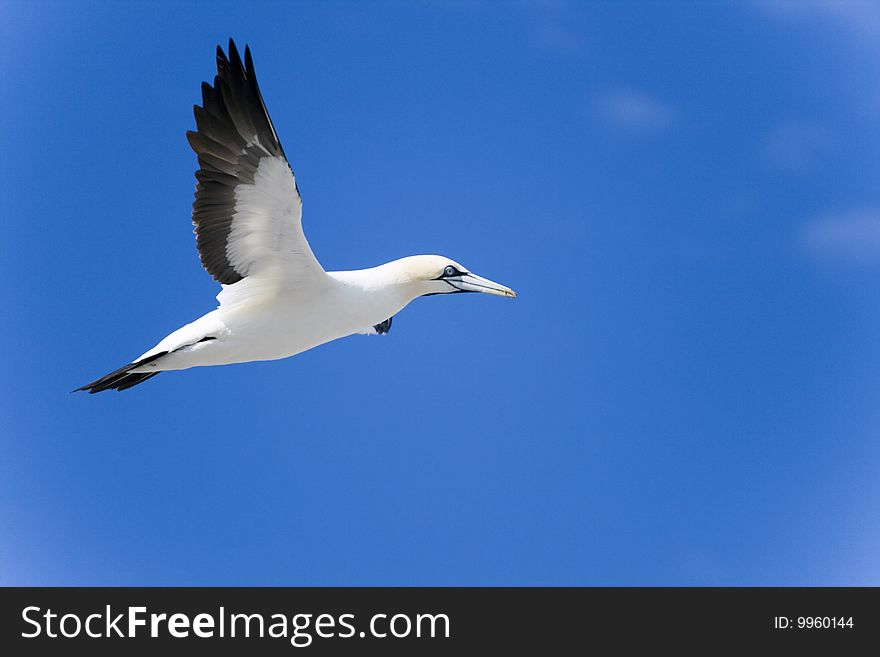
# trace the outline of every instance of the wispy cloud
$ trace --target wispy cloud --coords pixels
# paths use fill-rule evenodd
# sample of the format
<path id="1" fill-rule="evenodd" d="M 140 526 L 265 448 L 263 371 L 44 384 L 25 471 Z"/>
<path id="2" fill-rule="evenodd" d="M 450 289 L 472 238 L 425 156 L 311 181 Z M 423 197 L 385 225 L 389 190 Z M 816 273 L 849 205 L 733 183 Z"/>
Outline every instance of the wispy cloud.
<path id="1" fill-rule="evenodd" d="M 836 24 L 858 37 L 873 40 L 880 35 L 880 4 L 873 0 L 759 0 L 753 4 L 767 14 L 775 18 L 789 22 L 802 21 L 818 21 Z"/>
<path id="2" fill-rule="evenodd" d="M 529 36 L 533 45 L 538 48 L 559 55 L 577 57 L 583 56 L 586 52 L 587 42 L 585 36 L 571 29 L 562 23 L 551 19 L 547 19 L 532 27 Z"/>
<path id="3" fill-rule="evenodd" d="M 805 226 L 800 236 L 801 245 L 812 255 L 820 259 L 862 266 L 880 264 L 880 208 L 871 208 L 820 217 Z"/>
<path id="4" fill-rule="evenodd" d="M 580 58 L 586 53 L 588 44 L 587 36 L 583 28 L 584 23 L 578 4 L 567 0 L 522 0 L 517 6 L 526 23 L 529 42 L 536 49 L 556 55 L 571 58 Z"/>
<path id="5" fill-rule="evenodd" d="M 618 128 L 637 133 L 656 133 L 670 127 L 675 120 L 677 113 L 672 105 L 644 93 L 629 89 L 619 89 L 600 94 L 594 101 L 596 109 L 603 120 Z"/>
<path id="6" fill-rule="evenodd" d="M 797 121 L 791 121 L 778 126 L 765 137 L 761 149 L 761 156 L 771 165 L 786 172 L 800 174 L 810 173 L 819 169 L 828 156 L 834 145 L 835 140 L 831 131 L 821 124 Z"/>
<path id="7" fill-rule="evenodd" d="M 505 4 L 506 8 L 520 27 L 522 36 L 529 47 L 536 51 L 568 59 L 580 59 L 587 53 L 589 42 L 587 27 L 589 24 L 583 10 L 583 4 L 573 0 L 518 0 Z M 499 3 L 494 0 L 422 0 L 438 9 L 472 16 L 477 15 L 497 23 L 499 16 Z"/>
<path id="8" fill-rule="evenodd" d="M 805 27 L 835 34 L 838 44 L 828 55 L 849 52 L 858 56 L 858 65 L 849 65 L 852 72 L 852 84 L 860 83 L 864 88 L 859 98 L 852 99 L 853 109 L 864 116 L 875 119 L 880 111 L 880 87 L 878 83 L 878 70 L 880 66 L 880 3 L 876 0 L 753 0 L 752 5 L 760 14 L 785 28 L 796 29 Z"/>

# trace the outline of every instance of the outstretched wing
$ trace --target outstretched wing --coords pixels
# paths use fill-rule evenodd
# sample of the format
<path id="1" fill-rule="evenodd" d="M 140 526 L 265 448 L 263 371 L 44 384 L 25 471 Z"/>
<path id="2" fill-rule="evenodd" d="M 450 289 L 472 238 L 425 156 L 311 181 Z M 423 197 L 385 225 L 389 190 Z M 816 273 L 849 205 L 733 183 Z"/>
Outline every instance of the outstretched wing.
<path id="1" fill-rule="evenodd" d="M 243 65 L 234 43 L 230 38 L 228 59 L 219 45 L 217 49 L 217 73 L 213 87 L 206 82 L 202 84 L 202 105 L 193 107 L 198 130 L 186 132 L 189 143 L 198 156 L 199 166 L 193 211 L 193 220 L 201 262 L 210 275 L 223 284 L 234 284 L 246 277 L 258 277 L 292 282 L 326 275 L 309 247 L 301 226 L 302 205 L 295 179 L 264 104 L 257 82 L 250 52 L 246 45 Z"/>

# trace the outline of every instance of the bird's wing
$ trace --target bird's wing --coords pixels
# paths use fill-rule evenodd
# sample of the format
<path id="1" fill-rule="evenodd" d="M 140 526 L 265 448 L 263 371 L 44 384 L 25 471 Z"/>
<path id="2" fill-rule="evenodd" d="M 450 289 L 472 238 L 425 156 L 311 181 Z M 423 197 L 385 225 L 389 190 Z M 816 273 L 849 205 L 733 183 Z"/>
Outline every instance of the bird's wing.
<path id="1" fill-rule="evenodd" d="M 199 166 L 193 211 L 193 220 L 201 262 L 208 273 L 223 285 L 231 285 L 247 277 L 260 279 L 263 284 L 303 283 L 327 276 L 312 252 L 303 232 L 301 223 L 302 205 L 295 179 L 264 104 L 256 79 L 250 51 L 245 47 L 244 65 L 234 43 L 230 39 L 228 59 L 219 45 L 217 49 L 217 73 L 213 87 L 206 82 L 202 84 L 202 105 L 193 107 L 198 130 L 186 132 L 189 142 L 198 157 Z"/>

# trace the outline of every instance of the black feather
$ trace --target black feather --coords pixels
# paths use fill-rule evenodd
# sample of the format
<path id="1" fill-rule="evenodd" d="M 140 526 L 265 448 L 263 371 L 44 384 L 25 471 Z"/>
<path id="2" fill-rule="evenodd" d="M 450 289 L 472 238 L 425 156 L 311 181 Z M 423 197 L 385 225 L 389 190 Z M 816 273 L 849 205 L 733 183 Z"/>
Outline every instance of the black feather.
<path id="1" fill-rule="evenodd" d="M 125 390 L 154 376 L 160 372 L 142 373 L 132 373 L 131 370 L 154 361 L 169 353 L 164 351 L 124 366 L 72 392 L 87 391 L 92 394 L 110 389 Z"/>

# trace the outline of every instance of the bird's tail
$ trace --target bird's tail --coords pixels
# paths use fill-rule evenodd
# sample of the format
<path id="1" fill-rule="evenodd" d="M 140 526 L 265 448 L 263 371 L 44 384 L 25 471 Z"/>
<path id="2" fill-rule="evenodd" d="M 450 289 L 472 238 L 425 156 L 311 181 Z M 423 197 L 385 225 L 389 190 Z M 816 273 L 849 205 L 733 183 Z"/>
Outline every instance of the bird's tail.
<path id="1" fill-rule="evenodd" d="M 124 366 L 71 392 L 86 391 L 92 394 L 110 389 L 120 391 L 125 390 L 141 383 L 157 375 L 160 372 L 134 373 L 130 371 L 151 362 L 167 354 L 167 351 L 163 351 Z"/>

